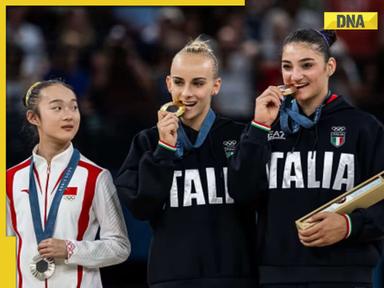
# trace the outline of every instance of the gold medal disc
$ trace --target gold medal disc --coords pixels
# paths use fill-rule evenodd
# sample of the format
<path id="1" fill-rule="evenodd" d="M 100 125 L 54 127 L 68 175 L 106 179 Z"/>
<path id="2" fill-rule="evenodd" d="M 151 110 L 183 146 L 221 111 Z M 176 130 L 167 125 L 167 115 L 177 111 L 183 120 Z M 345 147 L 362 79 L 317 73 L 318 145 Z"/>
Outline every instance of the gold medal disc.
<path id="1" fill-rule="evenodd" d="M 185 107 L 183 104 L 179 103 L 171 102 L 169 102 L 161 106 L 160 111 L 164 111 L 173 113 L 178 117 L 182 116 L 185 111 Z"/>
<path id="2" fill-rule="evenodd" d="M 286 96 L 291 95 L 295 93 L 296 93 L 297 89 L 295 86 L 291 85 L 282 85 L 278 86 L 278 87 L 281 92 L 282 92 L 283 96 Z"/>

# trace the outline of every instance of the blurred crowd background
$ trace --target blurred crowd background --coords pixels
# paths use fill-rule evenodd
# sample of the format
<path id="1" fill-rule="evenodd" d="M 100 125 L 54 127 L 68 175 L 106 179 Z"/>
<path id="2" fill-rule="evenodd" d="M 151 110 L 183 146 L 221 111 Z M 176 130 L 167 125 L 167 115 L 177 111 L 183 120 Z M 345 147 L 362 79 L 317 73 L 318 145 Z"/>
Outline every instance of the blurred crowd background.
<path id="1" fill-rule="evenodd" d="M 331 50 L 338 63 L 337 72 L 331 79 L 332 90 L 346 97 L 348 101 L 384 121 L 384 25 L 383 21 L 384 1 L 374 0 L 305 0 L 259 0 L 246 2 L 246 7 L 26 7 L 7 7 L 6 41 L 7 153 L 7 168 L 28 157 L 34 144 L 24 129 L 25 112 L 21 99 L 31 84 L 42 79 L 60 78 L 72 86 L 78 96 L 82 117 L 81 128 L 74 143 L 83 154 L 102 166 L 106 167 L 115 175 L 127 154 L 133 135 L 143 129 L 155 125 L 159 106 L 170 100 L 165 84 L 165 77 L 168 73 L 172 57 L 189 41 L 202 34 L 205 39 L 209 39 L 220 60 L 220 75 L 223 81 L 221 92 L 214 98 L 213 105 L 216 112 L 241 121 L 249 121 L 252 117 L 255 99 L 267 86 L 281 84 L 280 65 L 280 52 L 282 40 L 291 31 L 298 28 L 310 28 L 321 29 L 323 25 L 323 11 L 379 11 L 379 31 L 338 31 L 338 40 Z M 127 262 L 117 266 L 102 269 L 104 287 L 145 287 L 147 251 L 151 233 L 147 223 L 135 221 L 126 209 L 125 214 L 133 251 Z"/>

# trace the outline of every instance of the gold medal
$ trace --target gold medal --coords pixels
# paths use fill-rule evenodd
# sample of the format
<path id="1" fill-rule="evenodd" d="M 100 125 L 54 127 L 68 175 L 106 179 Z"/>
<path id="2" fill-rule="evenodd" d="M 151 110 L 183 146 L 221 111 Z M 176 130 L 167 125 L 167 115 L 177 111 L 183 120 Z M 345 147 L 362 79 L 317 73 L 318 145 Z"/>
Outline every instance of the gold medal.
<path id="1" fill-rule="evenodd" d="M 55 265 L 54 258 L 44 258 L 40 255 L 35 255 L 37 256 L 33 257 L 32 262 L 30 265 L 30 270 L 33 276 L 37 278 L 38 280 L 43 281 L 46 279 L 50 278 L 54 273 L 55 269 Z"/>
<path id="2" fill-rule="evenodd" d="M 161 106 L 160 111 L 164 111 L 168 112 L 173 113 L 178 117 L 182 116 L 185 111 L 185 107 L 182 103 L 178 102 L 178 103 L 173 102 L 169 102 Z"/>
<path id="3" fill-rule="evenodd" d="M 278 87 L 281 92 L 282 92 L 283 96 L 286 96 L 291 95 L 295 93 L 296 93 L 297 89 L 295 86 L 291 85 L 282 85 L 278 86 Z"/>

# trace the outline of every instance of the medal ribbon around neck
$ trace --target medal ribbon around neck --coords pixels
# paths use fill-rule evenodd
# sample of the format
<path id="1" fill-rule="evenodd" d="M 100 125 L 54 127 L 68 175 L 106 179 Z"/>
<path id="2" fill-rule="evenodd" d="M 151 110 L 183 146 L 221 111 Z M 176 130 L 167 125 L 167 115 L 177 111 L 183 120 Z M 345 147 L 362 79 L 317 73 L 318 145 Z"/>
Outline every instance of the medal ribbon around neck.
<path id="1" fill-rule="evenodd" d="M 296 100 L 291 96 L 284 97 L 284 99 L 280 108 L 280 125 L 282 130 L 287 134 L 294 134 L 299 131 L 300 127 L 309 128 L 313 127 L 320 119 L 321 114 L 323 107 L 327 104 L 325 104 L 331 94 L 330 90 L 324 102 L 320 106 L 316 108 L 315 113 L 314 119 L 312 120 L 304 115 L 300 114 L 298 104 Z"/>
<path id="2" fill-rule="evenodd" d="M 39 243 L 43 240 L 49 238 L 53 236 L 54 228 L 60 203 L 65 190 L 69 183 L 77 166 L 80 159 L 80 154 L 78 150 L 74 148 L 71 158 L 57 189 L 50 208 L 48 216 L 47 223 L 43 231 L 41 218 L 37 192 L 36 185 L 34 177 L 33 168 L 34 164 L 32 158 L 31 160 L 29 178 L 29 199 L 31 212 L 37 243 Z"/>
<path id="3" fill-rule="evenodd" d="M 178 137 L 176 147 L 176 155 L 181 159 L 184 154 L 184 150 L 188 151 L 193 149 L 194 148 L 199 148 L 204 142 L 207 137 L 210 130 L 215 120 L 216 116 L 212 109 L 209 109 L 209 110 L 202 124 L 201 128 L 199 132 L 196 140 L 194 144 L 191 143 L 182 125 L 179 125 L 178 132 Z"/>

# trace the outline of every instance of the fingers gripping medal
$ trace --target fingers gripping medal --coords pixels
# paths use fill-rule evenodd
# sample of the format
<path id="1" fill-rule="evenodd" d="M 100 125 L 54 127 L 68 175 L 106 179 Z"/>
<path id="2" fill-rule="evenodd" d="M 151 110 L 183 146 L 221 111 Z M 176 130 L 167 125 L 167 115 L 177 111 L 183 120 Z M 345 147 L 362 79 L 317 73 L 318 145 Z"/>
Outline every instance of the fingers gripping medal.
<path id="1" fill-rule="evenodd" d="M 169 102 L 160 107 L 160 111 L 164 111 L 173 113 L 178 117 L 182 116 L 185 111 L 185 107 L 181 102 L 177 101 L 175 102 Z"/>
<path id="2" fill-rule="evenodd" d="M 30 263 L 30 270 L 33 276 L 37 278 L 38 280 L 43 281 L 46 279 L 50 278 L 54 273 L 55 269 L 55 263 L 53 258 L 44 258 L 40 255 L 36 255 L 32 260 L 32 263 Z"/>
<path id="3" fill-rule="evenodd" d="M 291 85 L 282 85 L 278 86 L 278 87 L 281 92 L 282 92 L 283 96 L 286 96 L 291 95 L 295 93 L 296 93 L 297 89 L 295 86 Z"/>

